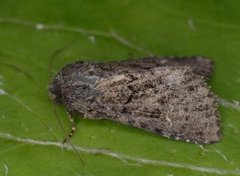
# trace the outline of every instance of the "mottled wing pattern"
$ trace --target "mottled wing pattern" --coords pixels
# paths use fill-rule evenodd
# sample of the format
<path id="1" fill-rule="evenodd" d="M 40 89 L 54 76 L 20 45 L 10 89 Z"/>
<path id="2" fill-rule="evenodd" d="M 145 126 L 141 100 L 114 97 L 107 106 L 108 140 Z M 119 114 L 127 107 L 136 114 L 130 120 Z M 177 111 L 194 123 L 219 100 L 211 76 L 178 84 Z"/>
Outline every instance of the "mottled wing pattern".
<path id="1" fill-rule="evenodd" d="M 152 57 L 123 61 L 102 63 L 88 62 L 78 62 L 65 66 L 55 77 L 49 87 L 49 93 L 53 101 L 63 103 L 67 108 L 70 113 L 77 112 L 90 119 L 100 119 L 104 118 L 116 121 L 149 131 L 173 138 L 196 143 L 207 144 L 220 140 L 220 128 L 219 115 L 217 109 L 217 104 L 215 98 L 204 81 L 210 77 L 213 66 L 211 61 L 203 57 L 197 56 L 195 57 Z"/>
<path id="2" fill-rule="evenodd" d="M 132 73 L 117 75 L 103 79 L 97 83 L 96 87 L 102 94 L 95 99 L 99 107 L 96 108 L 100 109 L 105 114 L 106 118 L 113 120 L 152 132 L 158 133 L 168 137 L 196 143 L 205 144 L 214 142 L 219 140 L 220 136 L 219 126 L 220 126 L 218 110 L 215 97 L 210 91 L 204 80 L 199 76 L 193 73 L 191 69 L 187 67 L 161 67 L 140 73 Z"/>

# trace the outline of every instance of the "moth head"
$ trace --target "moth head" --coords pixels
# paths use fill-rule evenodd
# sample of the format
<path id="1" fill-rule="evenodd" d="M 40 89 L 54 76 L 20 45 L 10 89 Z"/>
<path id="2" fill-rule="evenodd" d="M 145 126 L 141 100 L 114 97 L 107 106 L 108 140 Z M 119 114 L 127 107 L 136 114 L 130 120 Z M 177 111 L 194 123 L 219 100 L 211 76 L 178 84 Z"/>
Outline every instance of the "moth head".
<path id="1" fill-rule="evenodd" d="M 62 97 L 61 88 L 61 81 L 59 77 L 60 76 L 56 76 L 52 81 L 50 85 L 49 86 L 48 90 L 50 98 L 55 102 L 61 102 Z"/>

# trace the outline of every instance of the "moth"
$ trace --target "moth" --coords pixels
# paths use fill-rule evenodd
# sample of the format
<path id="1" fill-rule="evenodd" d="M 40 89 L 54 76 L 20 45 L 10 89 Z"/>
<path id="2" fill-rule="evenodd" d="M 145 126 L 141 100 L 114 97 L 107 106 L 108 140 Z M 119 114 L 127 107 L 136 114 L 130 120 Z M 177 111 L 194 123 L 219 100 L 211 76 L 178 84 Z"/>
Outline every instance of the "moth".
<path id="1" fill-rule="evenodd" d="M 69 140 L 76 129 L 75 123 L 72 117 L 73 113 L 78 113 L 84 118 L 96 120 L 107 119 L 155 133 L 159 134 L 166 137 L 193 143 L 202 144 L 208 144 L 219 141 L 221 137 L 220 128 L 220 121 L 217 102 L 215 97 L 209 88 L 206 81 L 211 75 L 213 68 L 213 62 L 207 58 L 199 56 L 191 57 L 148 57 L 123 61 L 101 62 L 86 62 L 80 61 L 67 65 L 61 69 L 53 79 L 49 87 L 49 95 L 54 102 L 62 103 L 66 108 L 69 113 L 70 119 L 73 124 L 70 135 L 64 141 Z"/>

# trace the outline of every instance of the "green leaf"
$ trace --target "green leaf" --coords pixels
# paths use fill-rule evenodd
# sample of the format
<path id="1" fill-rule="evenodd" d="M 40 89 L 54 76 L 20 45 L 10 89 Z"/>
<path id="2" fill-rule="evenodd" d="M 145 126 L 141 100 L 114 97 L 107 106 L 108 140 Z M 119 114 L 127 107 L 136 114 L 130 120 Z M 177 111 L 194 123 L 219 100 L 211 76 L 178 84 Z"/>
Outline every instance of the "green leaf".
<path id="1" fill-rule="evenodd" d="M 108 0 L 101 1 L 93 0 L 66 1 L 62 0 L 24 0 L 20 1 L 6 0 L 0 0 L 0 171 L 2 175 L 33 175 L 37 176 L 48 175 L 104 175 L 164 175 L 168 176 L 177 175 L 240 175 L 240 117 L 240 89 L 240 54 L 239 50 L 240 42 L 240 13 L 239 9 L 240 1 L 236 0 L 224 0 L 220 1 L 206 0 L 197 1 L 183 0 L 168 1 L 158 0 L 139 1 L 135 0 L 112 1 Z M 126 59 L 132 56 L 137 57 L 149 55 L 173 55 L 177 56 L 194 55 L 203 55 L 212 58 L 215 63 L 215 71 L 210 83 L 213 91 L 219 98 L 221 106 L 219 108 L 221 116 L 223 137 L 221 141 L 215 144 L 203 146 L 168 139 L 130 127 L 107 121 L 93 121 L 80 119 L 77 125 L 79 130 L 72 140 L 76 150 L 69 145 L 62 147 L 60 141 L 65 137 L 57 118 L 61 120 L 65 130 L 69 130 L 70 124 L 63 106 L 58 105 L 54 108 L 48 94 L 47 87 L 54 73 L 66 64 L 78 60 L 87 60 L 102 61 Z M 57 110 L 57 116 L 53 111 Z"/>

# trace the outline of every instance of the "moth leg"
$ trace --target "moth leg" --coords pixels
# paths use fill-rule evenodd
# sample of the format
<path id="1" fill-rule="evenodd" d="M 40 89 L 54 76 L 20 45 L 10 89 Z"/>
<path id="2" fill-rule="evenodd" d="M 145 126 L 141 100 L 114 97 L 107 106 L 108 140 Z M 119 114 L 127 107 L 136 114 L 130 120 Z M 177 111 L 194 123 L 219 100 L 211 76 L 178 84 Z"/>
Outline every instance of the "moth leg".
<path id="1" fill-rule="evenodd" d="M 75 134 L 76 130 L 76 123 L 71 112 L 69 111 L 67 111 L 68 116 L 71 123 L 71 131 L 70 132 L 65 138 L 62 142 L 63 143 L 65 143 L 69 141 L 70 139 L 71 141 L 72 136 Z"/>

